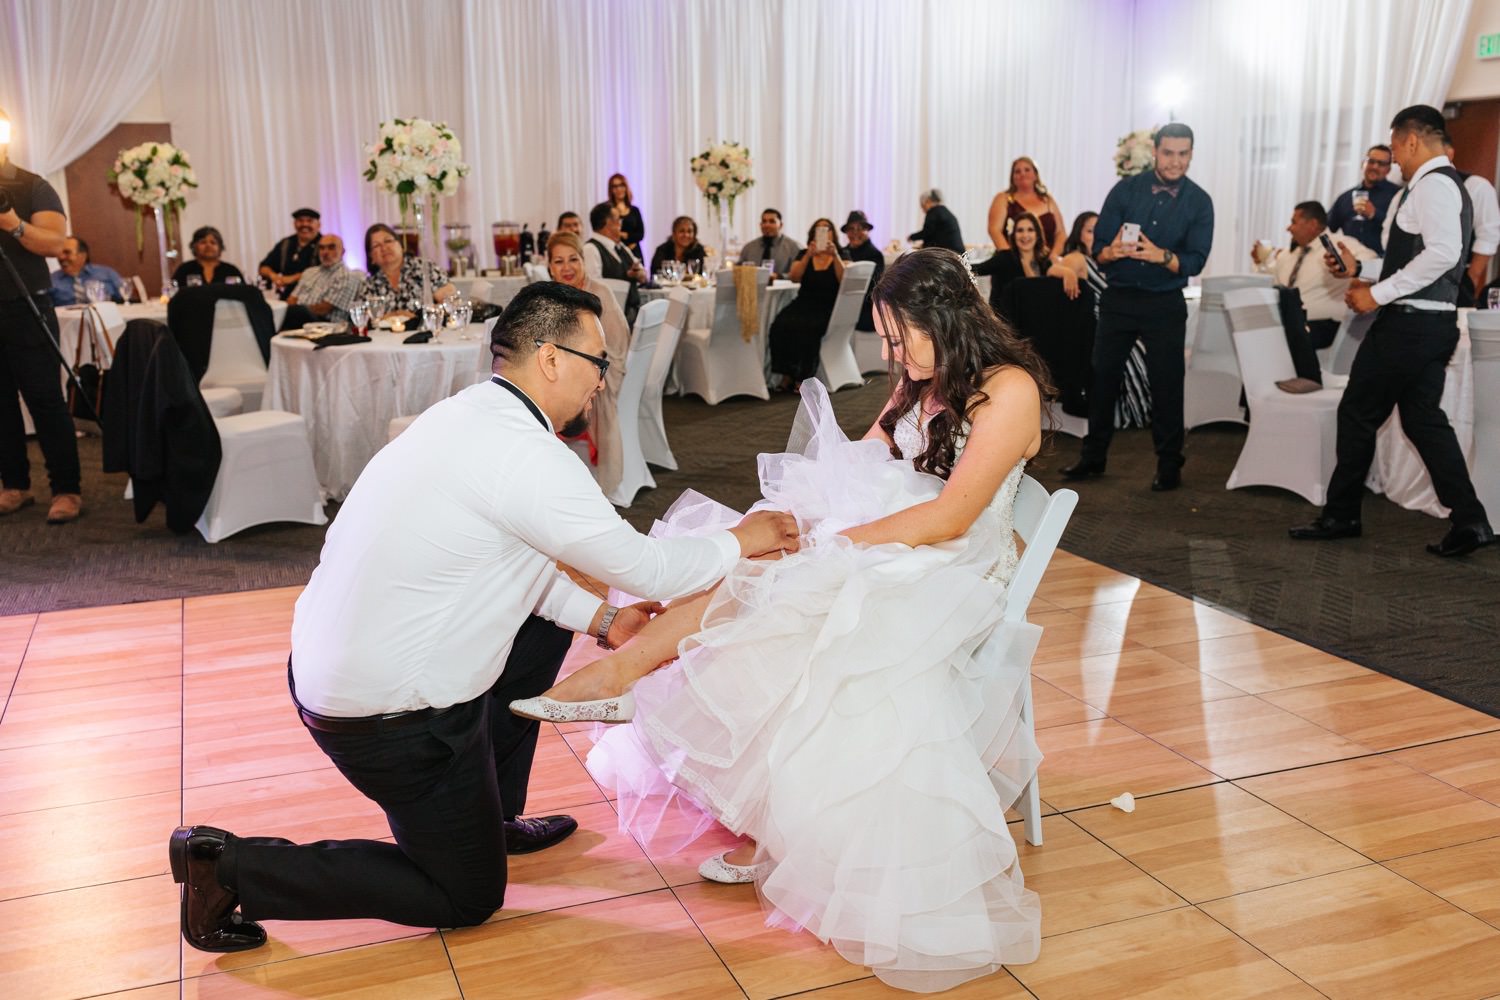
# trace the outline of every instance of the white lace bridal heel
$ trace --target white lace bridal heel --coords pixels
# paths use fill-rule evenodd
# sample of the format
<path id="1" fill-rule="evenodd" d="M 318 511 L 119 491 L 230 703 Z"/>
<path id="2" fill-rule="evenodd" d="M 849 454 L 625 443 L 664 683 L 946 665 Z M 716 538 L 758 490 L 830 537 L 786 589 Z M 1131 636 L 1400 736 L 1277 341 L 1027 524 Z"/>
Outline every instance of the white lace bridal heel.
<path id="1" fill-rule="evenodd" d="M 623 723 L 631 721 L 634 714 L 634 695 L 628 691 L 620 695 L 604 699 L 579 702 L 563 702 L 544 696 L 512 701 L 509 706 L 512 713 L 525 718 L 554 723 L 582 722 Z"/>
<path id="2" fill-rule="evenodd" d="M 725 859 L 732 849 L 703 861 L 698 870 L 701 877 L 710 881 L 726 884 L 741 884 L 754 882 L 763 865 L 737 865 L 729 862 Z"/>

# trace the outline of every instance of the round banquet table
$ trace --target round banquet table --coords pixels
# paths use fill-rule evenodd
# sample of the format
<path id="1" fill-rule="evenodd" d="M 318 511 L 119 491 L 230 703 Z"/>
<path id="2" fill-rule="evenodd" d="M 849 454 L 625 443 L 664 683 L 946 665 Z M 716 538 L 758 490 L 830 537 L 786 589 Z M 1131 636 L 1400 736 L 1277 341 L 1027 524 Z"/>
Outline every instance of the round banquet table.
<path id="1" fill-rule="evenodd" d="M 1438 501 L 1430 477 L 1415 448 L 1403 432 L 1398 413 L 1393 412 L 1377 434 L 1376 453 L 1366 480 L 1368 488 L 1407 509 L 1419 511 L 1434 517 L 1447 518 L 1451 511 Z M 1470 309 L 1459 309 L 1458 314 L 1459 342 L 1447 366 L 1441 405 L 1453 428 L 1467 465 L 1472 469 L 1475 449 L 1473 418 L 1474 409 L 1471 349 L 1467 326 Z M 1495 442 L 1487 442 L 1486 447 L 1493 447 Z"/>
<path id="2" fill-rule="evenodd" d="M 459 331 L 445 330 L 439 341 L 409 345 L 402 342 L 407 333 L 373 332 L 368 343 L 315 349 L 312 341 L 280 335 L 272 341 L 269 375 L 262 407 L 301 414 L 307 422 L 317 476 L 324 498 L 342 501 L 369 460 L 387 441 L 388 422 L 394 417 L 420 414 L 424 409 L 482 379 L 476 368 L 477 339 L 485 337 L 483 324 L 472 324 L 466 329 L 470 339 L 460 339 Z"/>

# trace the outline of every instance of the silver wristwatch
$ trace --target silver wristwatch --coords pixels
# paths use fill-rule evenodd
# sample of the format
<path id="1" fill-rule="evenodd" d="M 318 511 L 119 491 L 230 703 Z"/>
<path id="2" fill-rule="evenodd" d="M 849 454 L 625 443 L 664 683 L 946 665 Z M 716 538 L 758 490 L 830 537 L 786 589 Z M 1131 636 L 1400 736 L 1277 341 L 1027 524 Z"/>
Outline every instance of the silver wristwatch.
<path id="1" fill-rule="evenodd" d="M 1167 267 L 1169 268 L 1175 256 L 1171 250 L 1163 248 L 1163 252 L 1164 256 L 1160 266 Z"/>
<path id="2" fill-rule="evenodd" d="M 613 621 L 621 609 L 610 605 L 605 611 L 601 619 L 600 624 L 595 634 L 598 645 L 605 649 L 613 649 L 608 640 L 608 633 Z"/>
<path id="3" fill-rule="evenodd" d="M 14 229 L 9 231 L 9 235 L 18 241 L 22 238 L 26 229 L 26 224 L 24 221 L 20 221 Z"/>

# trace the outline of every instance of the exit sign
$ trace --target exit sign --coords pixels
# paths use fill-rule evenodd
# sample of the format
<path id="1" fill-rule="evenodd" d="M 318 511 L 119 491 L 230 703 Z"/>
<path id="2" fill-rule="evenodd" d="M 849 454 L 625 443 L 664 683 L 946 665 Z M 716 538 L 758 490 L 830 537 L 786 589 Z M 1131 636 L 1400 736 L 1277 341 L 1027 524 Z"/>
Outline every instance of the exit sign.
<path id="1" fill-rule="evenodd" d="M 1500 58 L 1500 33 L 1492 33 L 1479 36 L 1478 41 L 1478 58 L 1482 60 Z"/>

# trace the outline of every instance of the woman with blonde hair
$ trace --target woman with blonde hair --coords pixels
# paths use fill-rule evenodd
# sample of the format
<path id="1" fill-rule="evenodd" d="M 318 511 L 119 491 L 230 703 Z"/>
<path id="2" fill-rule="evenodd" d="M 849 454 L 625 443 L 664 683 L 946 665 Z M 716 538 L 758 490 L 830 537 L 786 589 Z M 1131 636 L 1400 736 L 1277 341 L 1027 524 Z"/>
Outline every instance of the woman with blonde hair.
<path id="1" fill-rule="evenodd" d="M 1061 257 L 1067 232 L 1062 225 L 1063 216 L 1060 207 L 1040 178 L 1035 161 L 1025 155 L 1012 162 L 1009 187 L 995 196 L 989 211 L 988 230 L 997 250 L 1009 249 L 1011 232 L 1017 220 L 1028 213 L 1034 215 L 1042 225 L 1044 248 L 1050 257 Z"/>
<path id="2" fill-rule="evenodd" d="M 602 306 L 601 322 L 609 365 L 602 390 L 594 397 L 591 405 L 590 430 L 598 454 L 593 473 L 602 491 L 607 495 L 619 485 L 623 472 L 623 450 L 616 416 L 619 393 L 625 376 L 625 362 L 629 350 L 631 330 L 617 300 L 608 287 L 588 276 L 584 264 L 581 239 L 573 232 L 557 232 L 549 239 L 547 250 L 547 267 L 552 280 L 592 293 L 599 298 Z"/>

